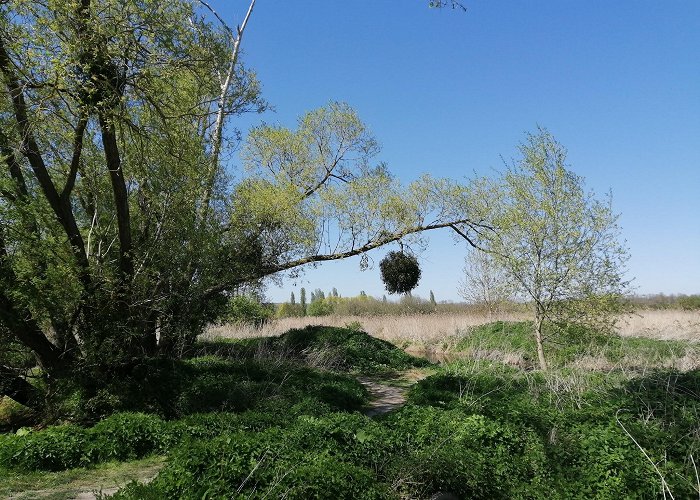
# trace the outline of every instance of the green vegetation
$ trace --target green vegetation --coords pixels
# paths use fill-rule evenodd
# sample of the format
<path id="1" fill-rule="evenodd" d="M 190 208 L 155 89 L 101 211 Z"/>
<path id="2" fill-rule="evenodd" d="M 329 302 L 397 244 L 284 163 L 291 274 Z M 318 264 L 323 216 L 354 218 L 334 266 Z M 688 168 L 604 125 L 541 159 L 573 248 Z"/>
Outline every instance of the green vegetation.
<path id="1" fill-rule="evenodd" d="M 476 276 L 489 284 L 477 286 L 479 296 L 496 292 L 495 304 L 504 295 L 515 294 L 525 298 L 531 304 L 534 319 L 532 330 L 536 342 L 539 367 L 545 371 L 548 365 L 543 348 L 549 334 L 545 330 L 576 325 L 602 332 L 612 332 L 621 312 L 625 310 L 623 297 L 629 290 L 629 281 L 624 275 L 629 253 L 621 238 L 618 216 L 612 211 L 611 194 L 601 200 L 585 187 L 584 179 L 568 169 L 565 148 L 545 129 L 539 127 L 537 133 L 527 134 L 527 140 L 519 146 L 520 157 L 497 178 L 485 178 L 475 182 L 475 206 L 492 225 L 492 229 L 478 233 L 477 246 L 489 254 Z M 473 274 L 468 289 L 473 289 Z M 496 287 L 493 281 L 501 282 Z"/>
<path id="2" fill-rule="evenodd" d="M 246 324 L 258 327 L 263 325 L 275 316 L 275 310 L 273 306 L 268 304 L 264 304 L 256 297 L 249 295 L 236 295 L 229 300 L 227 308 L 220 321 L 224 322 Z"/>
<path id="3" fill-rule="evenodd" d="M 294 128 L 261 124 L 248 132 L 241 148 L 241 170 L 230 172 L 220 161 L 237 145 L 238 131 L 228 123 L 231 118 L 268 109 L 256 74 L 240 61 L 240 44 L 249 15 L 235 31 L 222 26 L 203 1 L 106 0 L 99 2 L 42 2 L 11 0 L 0 2 L 0 385 L 0 394 L 47 415 L 46 401 L 68 384 L 85 383 L 87 392 L 100 383 L 100 374 L 149 363 L 153 357 L 175 361 L 191 350 L 203 328 L 227 314 L 228 297 L 259 287 L 265 278 L 312 263 L 365 255 L 368 251 L 430 229 L 469 226 L 471 216 L 461 208 L 468 188 L 455 182 L 425 176 L 403 186 L 377 158 L 379 143 L 351 106 L 337 101 L 303 114 Z"/>
<path id="4" fill-rule="evenodd" d="M 469 310 L 465 306 L 457 304 L 437 304 L 432 301 L 410 296 L 402 296 L 397 302 L 391 302 L 387 300 L 379 300 L 370 296 L 361 294 L 355 297 L 347 297 L 331 296 L 315 300 L 306 307 L 307 316 L 323 316 L 332 314 L 340 316 L 381 316 L 415 314 L 428 314 L 438 312 L 452 312 Z M 276 314 L 277 318 L 303 316 L 300 308 L 289 303 L 282 303 L 278 308 Z M 522 306 L 513 305 L 513 309 L 522 308 Z"/>
<path id="5" fill-rule="evenodd" d="M 391 294 L 403 294 L 408 295 L 417 285 L 421 276 L 421 271 L 416 257 L 403 252 L 391 251 L 380 262 L 380 267 L 381 277 L 387 291 Z"/>
<path id="6" fill-rule="evenodd" d="M 697 424 L 700 413 L 700 373 L 658 369 L 666 362 L 698 351 L 694 344 L 643 339 L 610 339 L 573 329 L 559 350 L 551 350 L 552 369 L 544 373 L 472 356 L 433 369 L 433 374 L 410 387 L 406 406 L 373 420 L 358 413 L 369 396 L 350 373 L 386 374 L 428 364 L 364 333 L 355 325 L 348 328 L 311 327 L 290 331 L 280 337 L 199 342 L 188 360 L 149 365 L 121 383 L 154 388 L 137 397 L 127 388 L 120 393 L 118 384 L 100 391 L 101 402 L 110 401 L 115 412 L 90 426 L 64 425 L 0 435 L 0 477 L 17 489 L 33 480 L 46 485 L 116 467 L 117 462 L 166 455 L 165 467 L 151 484 L 131 483 L 115 496 L 124 499 L 230 497 L 232 491 L 242 498 L 426 498 L 438 492 L 449 492 L 461 498 L 601 498 L 656 498 L 669 491 L 678 499 L 697 495 L 694 461 L 700 449 Z M 471 330 L 456 347 L 473 355 L 485 351 L 518 352 L 535 360 L 536 348 L 528 323 L 495 323 Z M 577 367 L 576 361 L 594 354 L 620 367 L 602 371 Z M 80 403 L 97 409 L 97 402 L 88 398 Z"/>
<path id="7" fill-rule="evenodd" d="M 634 371 L 639 370 L 643 371 L 651 367 L 664 367 L 669 363 L 688 355 L 700 359 L 700 344 L 672 340 L 664 341 L 634 337 L 622 338 L 617 336 L 602 334 L 580 326 L 570 326 L 563 329 L 559 328 L 550 332 L 545 329 L 545 335 L 550 334 L 558 341 L 549 343 L 546 352 L 552 366 L 556 368 L 564 368 L 584 362 L 611 369 L 618 367 Z M 472 357 L 503 361 L 523 368 L 532 369 L 536 365 L 537 348 L 532 333 L 532 322 L 504 322 L 500 321 L 470 329 L 462 334 L 451 349 Z"/>
<path id="8" fill-rule="evenodd" d="M 240 43 L 254 4 L 234 32 L 202 1 L 111 0 L 74 2 L 2 0 L 0 14 L 0 419 L 0 495 L 30 484 L 49 486 L 69 482 L 78 474 L 115 476 L 131 464 L 166 464 L 153 483 L 127 485 L 117 498 L 424 498 L 442 491 L 464 498 L 556 498 L 689 497 L 696 494 L 700 381 L 697 371 L 669 370 L 676 360 L 697 358 L 695 345 L 604 337 L 626 282 L 621 278 L 626 251 L 618 244 L 616 218 L 609 206 L 584 192 L 582 179 L 565 169 L 565 150 L 543 129 L 521 147 L 523 158 L 499 179 L 480 179 L 469 186 L 425 175 L 404 186 L 377 159 L 380 144 L 352 108 L 338 101 L 303 114 L 294 128 L 264 124 L 250 129 L 241 148 L 242 171 L 230 172 L 221 162 L 239 136 L 228 119 L 268 108 L 255 73 L 240 62 Z M 534 306 L 535 323 L 491 324 L 466 334 L 457 346 L 473 360 L 448 364 L 410 390 L 408 405 L 374 420 L 362 415 L 370 396 L 358 376 L 388 377 L 429 363 L 365 334 L 356 323 L 345 328 L 307 327 L 275 338 L 198 342 L 208 324 L 221 320 L 260 325 L 272 317 L 272 309 L 243 293 L 262 289 L 264 279 L 311 264 L 357 256 L 366 269 L 370 250 L 448 227 L 474 246 L 482 245 Z M 276 312 L 278 316 L 433 312 L 439 308 L 432 293 L 430 302 L 406 297 L 399 304 L 314 290 L 308 305 L 304 289 Z M 393 251 L 379 264 L 389 293 L 411 293 L 421 275 L 416 258 Z M 531 373 L 534 358 L 546 370 L 545 352 L 554 371 Z M 698 309 L 697 296 L 677 300 L 684 309 Z M 457 2 L 430 2 L 430 6 L 461 5 Z"/>

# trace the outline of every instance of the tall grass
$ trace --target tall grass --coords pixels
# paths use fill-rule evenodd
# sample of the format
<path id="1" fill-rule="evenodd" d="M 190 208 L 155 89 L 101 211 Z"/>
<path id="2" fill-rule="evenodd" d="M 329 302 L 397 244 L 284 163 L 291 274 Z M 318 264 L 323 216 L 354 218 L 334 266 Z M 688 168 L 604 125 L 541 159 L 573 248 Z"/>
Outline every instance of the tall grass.
<path id="1" fill-rule="evenodd" d="M 258 328 L 248 325 L 237 325 L 231 324 L 213 325 L 204 333 L 205 338 L 248 338 L 266 336 L 277 336 L 293 328 L 303 328 L 310 325 L 319 325 L 341 327 L 351 324 L 361 324 L 363 330 L 376 337 L 391 341 L 403 346 L 410 344 L 418 348 L 438 348 L 444 343 L 454 342 L 453 336 L 462 336 L 471 328 L 497 321 L 523 321 L 531 319 L 529 314 L 521 312 L 509 312 L 491 317 L 483 312 L 473 311 L 430 314 L 367 316 L 335 315 L 316 317 L 293 317 L 274 320 Z M 700 311 L 666 310 L 643 310 L 620 318 L 618 334 L 623 337 L 639 337 L 666 340 L 679 340 L 700 341 Z"/>

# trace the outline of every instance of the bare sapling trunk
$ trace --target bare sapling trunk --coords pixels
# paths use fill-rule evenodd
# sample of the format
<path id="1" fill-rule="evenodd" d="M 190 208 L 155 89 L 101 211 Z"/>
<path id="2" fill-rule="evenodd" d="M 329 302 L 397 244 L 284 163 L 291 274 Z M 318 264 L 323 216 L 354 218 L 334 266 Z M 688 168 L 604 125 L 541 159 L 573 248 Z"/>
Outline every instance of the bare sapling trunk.
<path id="1" fill-rule="evenodd" d="M 233 43 L 228 70 L 221 86 L 221 92 L 217 101 L 217 109 L 216 118 L 212 135 L 212 150 L 209 169 L 207 176 L 205 187 L 204 197 L 202 205 L 202 218 L 203 220 L 208 212 L 219 164 L 219 158 L 221 153 L 223 136 L 223 131 L 226 115 L 226 103 L 232 81 L 235 75 L 235 69 L 244 32 L 255 5 L 255 0 L 251 0 L 250 4 L 242 23 L 236 29 L 235 37 L 232 37 Z"/>
<path id="2" fill-rule="evenodd" d="M 544 353 L 543 342 L 542 328 L 544 319 L 544 315 L 542 311 L 537 307 L 534 329 L 534 333 L 536 344 L 538 359 L 540 366 L 540 370 L 546 371 L 548 368 Z"/>

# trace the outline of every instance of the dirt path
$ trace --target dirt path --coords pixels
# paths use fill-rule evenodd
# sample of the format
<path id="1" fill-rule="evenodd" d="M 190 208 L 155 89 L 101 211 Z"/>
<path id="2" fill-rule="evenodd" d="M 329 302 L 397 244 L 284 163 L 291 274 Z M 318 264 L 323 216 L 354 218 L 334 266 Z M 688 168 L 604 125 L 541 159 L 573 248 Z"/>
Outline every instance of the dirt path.
<path id="1" fill-rule="evenodd" d="M 426 377 L 429 373 L 423 370 L 409 370 L 384 379 L 377 379 L 364 376 L 358 376 L 357 378 L 367 389 L 370 393 L 371 397 L 371 401 L 369 407 L 364 411 L 365 415 L 371 417 L 387 413 L 399 408 L 405 404 L 406 400 L 406 394 L 411 385 Z"/>
<path id="2" fill-rule="evenodd" d="M 43 487 L 38 488 L 36 483 L 32 487 L 28 484 L 8 485 L 9 489 L 0 488 L 0 497 L 16 500 L 42 499 L 51 500 L 65 499 L 78 500 L 93 500 L 97 498 L 98 494 L 111 495 L 117 492 L 119 488 L 134 480 L 144 483 L 150 482 L 157 476 L 164 464 L 164 457 L 154 457 L 143 460 L 116 464 L 108 464 L 92 469 L 79 469 L 54 473 L 45 473 L 36 479 L 39 484 L 44 483 Z"/>

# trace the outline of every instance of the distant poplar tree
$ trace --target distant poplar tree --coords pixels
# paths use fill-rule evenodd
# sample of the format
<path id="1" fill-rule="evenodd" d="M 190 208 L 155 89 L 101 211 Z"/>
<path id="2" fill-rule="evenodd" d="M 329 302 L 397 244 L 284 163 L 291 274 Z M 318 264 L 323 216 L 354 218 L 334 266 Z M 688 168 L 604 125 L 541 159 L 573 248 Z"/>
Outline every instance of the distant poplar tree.
<path id="1" fill-rule="evenodd" d="M 436 305 L 436 302 L 434 294 L 432 290 L 430 290 L 430 301 L 432 305 Z"/>
<path id="2" fill-rule="evenodd" d="M 291 292 L 290 300 L 290 304 L 294 305 L 296 303 L 295 298 L 294 292 Z"/>
<path id="3" fill-rule="evenodd" d="M 337 289 L 334 287 L 332 290 L 332 296 L 335 297 L 339 297 L 339 295 Z"/>
<path id="4" fill-rule="evenodd" d="M 307 303 L 306 300 L 306 291 L 304 287 L 302 287 L 300 291 L 300 304 L 302 309 L 305 315 Z"/>

